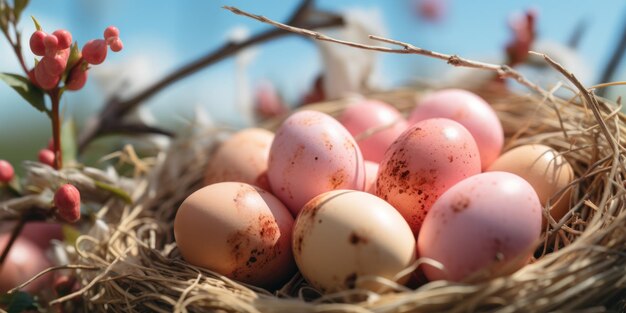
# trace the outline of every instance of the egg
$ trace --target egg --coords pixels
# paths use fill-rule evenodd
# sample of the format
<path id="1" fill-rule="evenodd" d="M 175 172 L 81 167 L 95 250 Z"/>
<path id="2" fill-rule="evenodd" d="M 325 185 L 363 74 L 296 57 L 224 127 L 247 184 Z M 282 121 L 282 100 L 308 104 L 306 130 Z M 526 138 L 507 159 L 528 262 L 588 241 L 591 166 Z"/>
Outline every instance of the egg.
<path id="1" fill-rule="evenodd" d="M 268 167 L 268 177 L 272 192 L 296 215 L 305 203 L 317 195 L 330 190 L 343 189 L 363 190 L 365 185 L 365 172 L 362 155 L 355 141 L 348 131 L 336 120 L 330 116 L 320 112 L 304 110 L 295 113 L 286 119 L 276 132 L 275 138 L 271 146 Z"/>
<path id="2" fill-rule="evenodd" d="M 5 293 L 9 290 L 25 282 L 37 274 L 51 266 L 49 262 L 46 258 L 42 249 L 35 244 L 24 238 L 18 237 L 14 243 L 8 255 L 0 269 L 0 295 Z M 51 275 L 46 275 L 30 283 L 22 290 L 33 293 L 37 292 L 50 283 Z M 0 251 L 4 251 L 10 237 L 10 233 L 0 234 Z"/>
<path id="3" fill-rule="evenodd" d="M 564 193 L 558 194 L 563 190 L 571 183 L 574 178 L 574 173 L 571 166 L 564 157 L 560 155 L 557 151 L 548 146 L 537 144 L 519 146 L 502 154 L 488 169 L 488 171 L 503 171 L 512 173 L 518 175 L 528 181 L 537 193 L 542 206 L 550 205 L 550 215 L 558 222 L 570 208 L 570 198 L 571 190 L 569 187 Z M 545 226 L 546 221 L 544 216 L 543 225 Z"/>
<path id="4" fill-rule="evenodd" d="M 43 250 L 47 249 L 51 245 L 50 241 L 53 239 L 63 241 L 63 233 L 62 224 L 58 223 L 40 222 L 36 221 L 27 223 L 22 230 L 20 237 L 27 239 L 32 243 L 33 243 Z M 15 225 L 15 222 L 9 222 L 5 223 L 0 223 L 0 233 L 10 233 Z"/>
<path id="5" fill-rule="evenodd" d="M 214 183 L 231 181 L 252 184 L 269 191 L 269 185 L 267 179 L 267 172 L 269 153 L 270 147 L 274 138 L 274 134 L 268 130 L 257 128 L 249 128 L 238 131 L 222 143 L 215 152 L 210 161 L 207 168 L 204 182 L 206 186 Z"/>
<path id="6" fill-rule="evenodd" d="M 480 154 L 482 169 L 486 169 L 499 155 L 503 145 L 504 139 L 503 128 L 493 108 L 483 99 L 477 95 L 468 91 L 457 89 L 445 89 L 428 94 L 419 101 L 409 117 L 409 124 L 413 124 L 420 121 L 431 118 L 448 118 L 460 123 L 471 133 L 475 140 Z"/>
<path id="7" fill-rule="evenodd" d="M 375 194 L 375 185 L 378 173 L 379 167 L 379 163 L 374 162 L 365 160 L 367 161 L 364 162 L 365 168 L 366 181 L 364 191 L 369 192 L 367 193 Z"/>
<path id="8" fill-rule="evenodd" d="M 415 240 L 409 226 L 400 214 L 390 205 L 381 199 L 366 192 L 346 190 L 335 190 L 319 195 L 306 204 L 296 219 L 292 247 L 296 262 L 304 278 L 313 286 L 323 292 L 334 292 L 354 288 L 362 288 L 380 292 L 385 290 L 384 286 L 358 277 L 377 276 L 404 283 L 409 277 L 395 277 L 414 262 L 416 251 Z"/>
<path id="9" fill-rule="evenodd" d="M 363 99 L 352 103 L 339 115 L 338 120 L 356 139 L 365 160 L 369 160 L 375 162 L 380 162 L 382 159 L 386 150 L 393 142 L 408 126 L 406 119 L 401 115 L 399 111 L 389 104 L 375 100 Z M 357 137 L 365 135 L 361 140 Z M 371 131 L 371 135 L 366 133 Z"/>
<path id="10" fill-rule="evenodd" d="M 486 172 L 468 178 L 456 184 L 443 194 L 433 205 L 424 222 L 418 237 L 418 249 L 420 257 L 433 259 L 443 265 L 443 270 L 426 264 L 423 270 L 429 280 L 440 280 L 461 281 L 473 274 L 479 275 L 483 273 L 490 277 L 513 272 L 527 263 L 533 254 L 535 246 L 539 241 L 541 230 L 541 204 L 532 186 L 519 176 L 504 172 Z"/>
<path id="11" fill-rule="evenodd" d="M 291 237 L 293 220 L 287 208 L 275 197 L 268 192 L 252 185 L 236 182 L 224 182 L 207 186 L 198 190 L 192 194 L 181 204 L 174 221 L 174 236 L 182 257 L 191 264 L 208 269 L 242 282 L 268 288 L 276 287 L 287 280 L 296 271 L 291 249 Z"/>
<path id="12" fill-rule="evenodd" d="M 480 173 L 480 161 L 478 149 L 472 136 L 462 125 L 452 120 L 436 118 L 422 121 L 413 125 L 402 134 L 385 153 L 385 157 L 381 163 L 376 183 L 376 195 L 387 201 L 397 209 L 407 221 L 416 235 L 427 213 L 432 205 L 442 193 L 464 178 Z"/>

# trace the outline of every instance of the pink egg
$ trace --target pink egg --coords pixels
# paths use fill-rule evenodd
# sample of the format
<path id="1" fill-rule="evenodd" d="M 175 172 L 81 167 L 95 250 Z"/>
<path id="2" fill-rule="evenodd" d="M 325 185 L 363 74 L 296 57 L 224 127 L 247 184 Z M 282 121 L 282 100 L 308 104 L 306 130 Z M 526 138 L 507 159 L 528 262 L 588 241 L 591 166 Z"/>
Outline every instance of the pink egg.
<path id="1" fill-rule="evenodd" d="M 50 266 L 50 264 L 44 255 L 43 251 L 36 245 L 28 240 L 23 238 L 17 238 L 12 247 L 4 263 L 0 269 L 0 294 L 3 294 L 9 290 L 26 281 Z M 50 282 L 52 275 L 46 275 L 34 281 L 22 290 L 33 293 L 40 290 Z M 11 234 L 2 234 L 0 237 L 0 251 L 4 251 Z"/>
<path id="2" fill-rule="evenodd" d="M 448 190 L 436 201 L 428 215 L 418 236 L 418 250 L 421 257 L 430 258 L 441 263 L 445 270 L 441 270 L 429 265 L 424 265 L 424 272 L 429 280 L 444 280 L 460 281 L 481 270 L 489 277 L 515 272 L 528 262 L 540 237 L 542 216 L 542 208 L 537 195 L 531 185 L 519 176 L 504 172 L 488 172 L 473 176 L 460 182 Z"/>
<path id="3" fill-rule="evenodd" d="M 63 240 L 63 235 L 62 224 L 58 223 L 36 222 L 31 222 L 26 224 L 22 232 L 21 236 L 29 240 L 38 246 L 42 249 L 46 249 L 51 246 L 50 241 L 54 239 L 59 240 Z"/>
<path id="4" fill-rule="evenodd" d="M 437 118 L 422 121 L 415 124 L 405 131 L 392 145 L 386 152 L 385 157 L 381 163 L 376 183 L 376 195 L 387 201 L 397 209 L 407 221 L 416 236 L 422 224 L 427 212 L 440 195 L 456 183 L 470 176 L 480 173 L 480 162 L 478 150 L 475 142 L 471 135 L 460 123 L 447 119 Z"/>
<path id="5" fill-rule="evenodd" d="M 379 163 L 374 162 L 366 160 L 364 164 L 365 164 L 365 171 L 366 181 L 364 191 L 369 192 L 367 193 L 375 194 L 375 185 L 379 168 Z"/>
<path id="6" fill-rule="evenodd" d="M 473 136 L 479 149 L 482 169 L 486 169 L 499 155 L 504 141 L 503 128 L 495 112 L 492 108 L 485 100 L 473 93 L 459 89 L 445 89 L 430 94 L 422 98 L 410 115 L 409 120 L 409 124 L 413 124 L 420 121 L 431 118 L 446 118 L 454 120 L 463 125 Z"/>
<path id="7" fill-rule="evenodd" d="M 307 201 L 324 192 L 339 189 L 363 190 L 365 185 L 365 172 L 362 155 L 356 143 L 350 134 L 337 120 L 326 114 L 319 112 L 306 110 L 295 113 L 285 120 L 277 131 L 270 150 L 268 169 L 268 178 L 272 192 L 296 215 Z"/>
<path id="8" fill-rule="evenodd" d="M 390 105 L 380 101 L 363 99 L 365 100 L 349 105 L 338 118 L 339 122 L 356 138 L 359 146 L 365 160 L 380 162 L 383 158 L 385 151 L 402 132 L 406 129 L 408 124 L 399 111 Z M 366 135 L 366 131 L 374 131 L 371 135 Z M 357 137 L 365 135 L 367 136 L 361 139 Z"/>

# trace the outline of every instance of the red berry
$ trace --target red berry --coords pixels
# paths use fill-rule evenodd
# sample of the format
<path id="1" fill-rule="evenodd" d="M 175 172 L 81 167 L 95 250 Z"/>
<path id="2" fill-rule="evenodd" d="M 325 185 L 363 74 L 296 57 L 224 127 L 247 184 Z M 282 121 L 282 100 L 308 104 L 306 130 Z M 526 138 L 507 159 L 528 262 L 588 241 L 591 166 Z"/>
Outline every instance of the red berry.
<path id="1" fill-rule="evenodd" d="M 110 49 L 114 52 L 118 52 L 122 50 L 123 48 L 123 44 L 121 40 L 117 37 L 112 37 L 110 38 L 115 38 L 110 44 L 109 42 Z"/>
<path id="2" fill-rule="evenodd" d="M 66 49 L 70 47 L 72 43 L 72 35 L 66 30 L 57 30 L 52 34 L 57 37 L 58 41 L 58 48 L 61 49 Z"/>
<path id="3" fill-rule="evenodd" d="M 57 86 L 61 76 L 55 75 L 50 75 L 47 71 L 43 63 L 44 62 L 39 62 L 35 68 L 34 74 L 36 81 L 37 85 L 46 90 L 49 90 Z"/>
<path id="4" fill-rule="evenodd" d="M 52 55 L 46 55 L 40 60 L 40 64 L 43 64 L 44 68 L 48 75 L 53 76 L 60 76 L 65 70 L 67 64 L 67 60 L 69 56 L 69 48 L 64 50 L 59 50 L 56 54 Z"/>
<path id="5" fill-rule="evenodd" d="M 10 163 L 5 160 L 0 160 L 0 183 L 7 183 L 11 181 L 13 179 L 14 175 L 14 169 Z"/>
<path id="6" fill-rule="evenodd" d="M 107 46 L 105 41 L 101 39 L 95 39 L 97 40 L 92 40 L 88 42 L 83 46 L 82 51 L 83 58 L 87 63 L 95 65 L 102 63 L 105 60 L 107 52 Z"/>
<path id="7" fill-rule="evenodd" d="M 53 285 L 54 289 L 58 296 L 63 296 L 68 294 L 72 291 L 72 287 L 73 287 L 75 283 L 75 279 L 74 278 L 67 275 L 63 275 L 55 278 Z"/>
<path id="8" fill-rule="evenodd" d="M 80 218 L 80 193 L 78 189 L 74 186 L 70 184 L 65 184 L 58 189 L 55 194 L 54 199 L 54 204 L 58 211 L 58 215 L 65 220 L 72 223 L 78 221 Z"/>
<path id="9" fill-rule="evenodd" d="M 31 35 L 29 43 L 31 51 L 36 55 L 41 56 L 45 55 L 45 50 L 44 39 L 47 35 L 45 32 L 41 31 L 36 31 Z"/>
<path id="10" fill-rule="evenodd" d="M 119 30 L 117 27 L 113 26 L 110 26 L 106 28 L 104 32 L 104 37 L 105 39 L 109 39 L 111 37 L 119 37 Z"/>
<path id="11" fill-rule="evenodd" d="M 55 155 L 53 151 L 48 149 L 42 149 L 39 151 L 38 158 L 39 162 L 50 166 L 53 167 L 55 166 Z"/>
<path id="12" fill-rule="evenodd" d="M 43 42 L 45 47 L 45 55 L 51 55 L 55 53 L 56 53 L 59 48 L 59 42 L 56 36 L 52 35 L 48 35 L 44 38 Z"/>
<path id="13" fill-rule="evenodd" d="M 47 149 L 53 151 L 54 149 L 54 139 L 52 138 L 50 138 L 47 145 Z"/>
<path id="14" fill-rule="evenodd" d="M 77 90 L 82 89 L 86 82 L 87 78 L 87 69 L 83 70 L 81 65 L 74 67 L 70 73 L 67 80 L 65 84 L 66 89 L 71 90 Z"/>

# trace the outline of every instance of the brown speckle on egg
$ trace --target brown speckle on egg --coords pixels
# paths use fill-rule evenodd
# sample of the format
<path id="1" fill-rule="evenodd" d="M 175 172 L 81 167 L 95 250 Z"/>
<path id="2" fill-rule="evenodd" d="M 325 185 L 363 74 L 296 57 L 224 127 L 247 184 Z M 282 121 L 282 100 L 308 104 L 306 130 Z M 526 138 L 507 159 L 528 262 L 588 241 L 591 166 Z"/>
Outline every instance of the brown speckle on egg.
<path id="1" fill-rule="evenodd" d="M 365 244 L 369 241 L 367 238 L 353 231 L 350 235 L 349 237 L 349 241 L 352 245 Z"/>

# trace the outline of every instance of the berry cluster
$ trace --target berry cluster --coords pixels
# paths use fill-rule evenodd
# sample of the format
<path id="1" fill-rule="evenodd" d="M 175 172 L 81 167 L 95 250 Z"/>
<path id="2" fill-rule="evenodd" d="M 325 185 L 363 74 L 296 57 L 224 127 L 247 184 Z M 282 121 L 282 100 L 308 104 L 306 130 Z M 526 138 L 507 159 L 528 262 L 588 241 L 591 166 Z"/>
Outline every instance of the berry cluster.
<path id="1" fill-rule="evenodd" d="M 75 63 L 71 64 L 70 56 L 72 48 L 72 36 L 67 30 L 57 30 L 50 35 L 41 30 L 35 31 L 32 35 L 29 42 L 31 51 L 36 55 L 42 57 L 37 63 L 35 67 L 29 74 L 31 81 L 43 89 L 50 90 L 56 87 L 63 78 L 65 78 L 64 85 L 65 89 L 70 90 L 78 90 L 83 87 L 87 79 L 88 64 L 95 65 L 100 64 L 105 60 L 108 46 L 115 52 L 122 50 L 123 46 L 121 39 L 119 37 L 119 31 L 115 26 L 110 26 L 104 30 L 104 39 L 91 40 L 84 45 L 82 49 L 82 53 L 78 52 L 78 59 Z"/>

